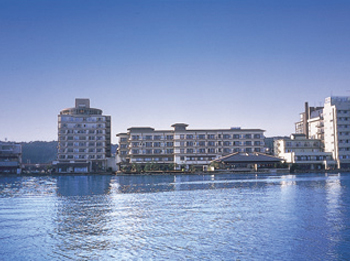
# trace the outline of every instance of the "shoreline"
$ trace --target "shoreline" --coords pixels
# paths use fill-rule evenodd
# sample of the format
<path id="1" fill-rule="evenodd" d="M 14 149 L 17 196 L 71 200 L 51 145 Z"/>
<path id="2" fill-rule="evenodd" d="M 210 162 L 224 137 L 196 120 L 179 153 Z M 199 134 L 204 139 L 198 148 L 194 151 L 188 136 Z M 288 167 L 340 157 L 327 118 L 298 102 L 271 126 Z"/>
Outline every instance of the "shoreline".
<path id="1" fill-rule="evenodd" d="M 203 172 L 188 172 L 178 171 L 156 172 L 143 172 L 139 173 L 129 172 L 131 173 L 123 172 L 110 172 L 88 173 L 38 173 L 34 172 L 30 173 L 22 173 L 18 174 L 14 173 L 0 173 L 0 177 L 27 177 L 60 176 L 91 176 L 95 175 L 118 176 L 159 176 L 163 175 L 167 176 L 171 175 L 175 176 L 176 175 L 221 175 L 230 174 L 243 175 L 241 174 L 248 175 L 287 175 L 310 174 L 324 174 L 328 173 L 330 174 L 345 173 L 350 172 L 350 169 L 341 169 L 337 170 L 300 170 L 292 172 L 288 171 L 275 172 L 267 171 L 259 171 L 255 172 L 249 171 L 228 171 L 222 170 Z"/>

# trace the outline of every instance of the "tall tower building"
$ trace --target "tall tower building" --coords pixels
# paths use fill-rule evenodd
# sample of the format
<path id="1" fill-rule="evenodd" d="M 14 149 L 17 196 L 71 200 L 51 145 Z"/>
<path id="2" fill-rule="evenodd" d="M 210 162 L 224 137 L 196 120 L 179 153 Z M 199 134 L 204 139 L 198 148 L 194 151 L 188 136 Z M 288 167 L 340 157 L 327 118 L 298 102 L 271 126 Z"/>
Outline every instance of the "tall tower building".
<path id="1" fill-rule="evenodd" d="M 75 107 L 71 108 L 63 109 L 58 116 L 58 162 L 56 165 L 56 171 L 59 172 L 77 173 L 98 172 L 102 172 L 106 171 L 107 163 L 107 158 L 111 157 L 111 116 L 102 115 L 102 109 L 90 108 L 90 99 L 75 99 Z"/>
<path id="2" fill-rule="evenodd" d="M 324 121 L 324 143 L 326 152 L 332 152 L 334 158 L 338 164 L 338 168 L 350 168 L 350 97 L 327 97 L 325 101 L 323 113 Z"/>

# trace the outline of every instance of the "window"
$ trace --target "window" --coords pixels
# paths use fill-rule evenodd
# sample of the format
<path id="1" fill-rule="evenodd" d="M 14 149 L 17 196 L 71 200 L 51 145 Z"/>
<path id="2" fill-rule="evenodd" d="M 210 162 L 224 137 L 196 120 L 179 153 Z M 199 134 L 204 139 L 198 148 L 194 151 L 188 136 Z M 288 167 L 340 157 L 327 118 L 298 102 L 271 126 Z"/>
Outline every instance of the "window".
<path id="1" fill-rule="evenodd" d="M 167 135 L 166 138 L 168 140 L 173 140 L 173 135 Z"/>
<path id="2" fill-rule="evenodd" d="M 215 153 L 215 149 L 214 148 L 210 148 L 209 150 L 208 148 L 208 153 Z"/>
<path id="3" fill-rule="evenodd" d="M 250 141 L 246 141 L 245 144 L 247 146 L 251 146 L 252 144 L 252 142 Z"/>
<path id="4" fill-rule="evenodd" d="M 168 147 L 172 147 L 173 146 L 173 142 L 166 142 L 166 146 Z"/>
<path id="5" fill-rule="evenodd" d="M 152 140 L 152 136 L 150 135 L 146 135 L 145 138 L 147 140 Z"/>
<path id="6" fill-rule="evenodd" d="M 208 144 L 208 146 L 215 146 L 215 142 L 213 141 L 209 141 Z"/>
<path id="7" fill-rule="evenodd" d="M 186 139 L 193 139 L 194 137 L 194 135 L 192 134 L 187 134 L 186 137 Z"/>
<path id="8" fill-rule="evenodd" d="M 215 135 L 214 134 L 210 134 L 206 137 L 209 139 L 215 139 Z"/>
<path id="9" fill-rule="evenodd" d="M 146 142 L 146 147 L 152 147 L 152 142 Z"/>
<path id="10" fill-rule="evenodd" d="M 198 139 L 205 139 L 205 135 L 204 134 L 200 134 L 199 136 L 198 134 Z"/>
<path id="11" fill-rule="evenodd" d="M 200 146 L 205 146 L 205 141 L 201 141 L 197 144 Z"/>
<path id="12" fill-rule="evenodd" d="M 240 137 L 240 135 L 238 134 L 234 134 L 233 137 L 235 139 L 239 139 Z"/>
<path id="13" fill-rule="evenodd" d="M 132 135 L 132 140 L 139 140 L 139 136 L 137 135 Z"/>
<path id="14" fill-rule="evenodd" d="M 190 142 L 186 142 L 186 146 L 193 146 L 194 144 L 191 140 Z"/>
<path id="15" fill-rule="evenodd" d="M 193 149 L 188 149 L 187 148 L 186 153 L 193 153 Z"/>
<path id="16" fill-rule="evenodd" d="M 224 141 L 223 145 L 226 146 L 230 146 L 232 144 L 228 141 Z"/>
<path id="17" fill-rule="evenodd" d="M 180 139 L 184 139 L 184 134 L 181 134 L 180 137 Z"/>
<path id="18" fill-rule="evenodd" d="M 231 137 L 232 136 L 228 134 L 224 134 L 223 137 L 225 139 L 230 139 Z"/>
<path id="19" fill-rule="evenodd" d="M 232 150 L 228 148 L 224 148 L 223 151 L 225 153 L 230 153 L 231 151 Z"/>
<path id="20" fill-rule="evenodd" d="M 246 134 L 243 136 L 247 139 L 251 139 L 252 135 L 250 134 Z"/>
<path id="21" fill-rule="evenodd" d="M 161 136 L 159 135 L 155 135 L 154 138 L 154 140 L 161 140 Z"/>
<path id="22" fill-rule="evenodd" d="M 154 152 L 156 154 L 161 154 L 162 150 L 158 149 L 155 149 Z"/>

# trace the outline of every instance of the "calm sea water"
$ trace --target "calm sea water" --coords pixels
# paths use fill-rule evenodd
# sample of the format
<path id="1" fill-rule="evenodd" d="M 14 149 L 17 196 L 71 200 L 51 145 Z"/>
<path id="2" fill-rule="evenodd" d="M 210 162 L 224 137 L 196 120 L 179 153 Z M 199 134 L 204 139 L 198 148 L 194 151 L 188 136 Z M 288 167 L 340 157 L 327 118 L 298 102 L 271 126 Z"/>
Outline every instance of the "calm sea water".
<path id="1" fill-rule="evenodd" d="M 350 173 L 340 174 L 259 175 L 241 175 L 137 176 L 69 176 L 45 177 L 0 177 L 0 260 L 7 260 L 350 260 Z"/>

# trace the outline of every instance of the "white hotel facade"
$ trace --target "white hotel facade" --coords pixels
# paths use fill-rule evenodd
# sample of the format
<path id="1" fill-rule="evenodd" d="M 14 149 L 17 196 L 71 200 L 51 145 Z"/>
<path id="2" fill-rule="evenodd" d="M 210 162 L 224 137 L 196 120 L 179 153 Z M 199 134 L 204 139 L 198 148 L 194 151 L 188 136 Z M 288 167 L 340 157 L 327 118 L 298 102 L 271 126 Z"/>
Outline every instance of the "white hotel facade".
<path id="1" fill-rule="evenodd" d="M 334 158 L 337 162 L 339 168 L 350 168 L 350 97 L 329 97 L 325 99 L 323 113 L 324 135 L 324 147 L 326 152 L 332 152 Z"/>
<path id="2" fill-rule="evenodd" d="M 111 156 L 111 116 L 102 115 L 102 109 L 90 108 L 90 99 L 75 99 L 75 107 L 62 110 L 58 116 L 58 162 L 56 162 L 56 172 L 98 172 L 106 170 L 108 160 Z"/>
<path id="3" fill-rule="evenodd" d="M 182 166 L 196 165 L 198 166 L 210 164 L 211 161 L 234 152 L 265 152 L 264 135 L 264 130 L 258 129 L 243 129 L 239 128 L 223 129 L 187 129 L 188 125 L 183 123 L 176 123 L 171 126 L 174 130 L 156 130 L 150 127 L 133 127 L 128 129 L 126 133 L 120 133 L 116 135 L 119 139 L 118 156 L 120 162 L 136 163 L 143 164 L 154 162 L 159 163 L 168 164 L 172 163 L 179 168 Z"/>

